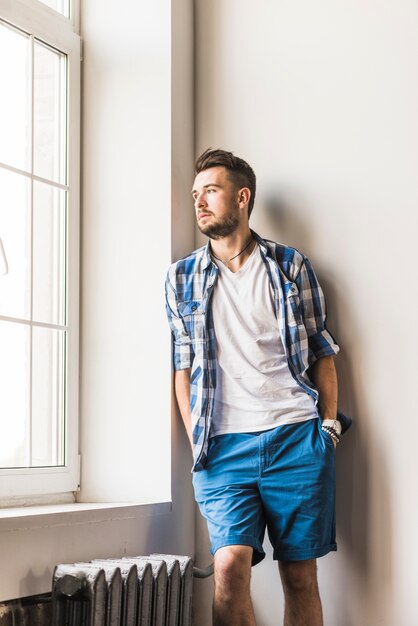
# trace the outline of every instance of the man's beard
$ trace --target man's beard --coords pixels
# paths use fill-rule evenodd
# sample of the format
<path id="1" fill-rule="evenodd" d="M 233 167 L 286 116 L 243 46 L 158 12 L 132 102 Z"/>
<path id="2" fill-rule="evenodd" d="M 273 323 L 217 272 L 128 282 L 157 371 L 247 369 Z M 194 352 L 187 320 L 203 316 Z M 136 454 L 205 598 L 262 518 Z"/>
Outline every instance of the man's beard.
<path id="1" fill-rule="evenodd" d="M 200 226 L 198 221 L 198 227 L 201 232 L 208 237 L 215 240 L 221 238 L 226 237 L 230 235 L 237 229 L 239 222 L 239 218 L 238 213 L 232 212 L 220 220 L 207 225 L 208 226 Z"/>

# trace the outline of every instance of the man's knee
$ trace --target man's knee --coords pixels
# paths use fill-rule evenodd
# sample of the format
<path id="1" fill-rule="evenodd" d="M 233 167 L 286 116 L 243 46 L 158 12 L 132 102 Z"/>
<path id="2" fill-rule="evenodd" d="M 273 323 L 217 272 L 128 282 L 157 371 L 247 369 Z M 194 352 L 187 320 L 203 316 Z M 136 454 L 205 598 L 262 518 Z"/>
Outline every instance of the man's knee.
<path id="1" fill-rule="evenodd" d="M 252 556 L 253 550 L 251 546 L 226 546 L 217 550 L 215 554 L 214 564 L 215 584 L 219 587 L 231 589 L 248 585 L 250 580 Z"/>
<path id="2" fill-rule="evenodd" d="M 308 560 L 306 561 L 286 561 L 279 562 L 280 573 L 284 589 L 291 593 L 305 592 L 312 591 L 317 588 L 317 571 L 316 560 Z"/>

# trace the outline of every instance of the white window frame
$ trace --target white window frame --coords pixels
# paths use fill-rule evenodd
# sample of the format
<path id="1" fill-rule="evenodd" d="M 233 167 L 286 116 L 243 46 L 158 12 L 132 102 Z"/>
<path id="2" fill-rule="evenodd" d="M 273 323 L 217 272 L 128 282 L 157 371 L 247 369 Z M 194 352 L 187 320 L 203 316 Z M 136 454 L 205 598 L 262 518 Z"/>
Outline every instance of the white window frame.
<path id="1" fill-rule="evenodd" d="M 22 497 L 37 501 L 35 497 L 47 494 L 60 494 L 77 491 L 79 487 L 79 443 L 78 439 L 79 405 L 78 397 L 79 365 L 79 300 L 80 210 L 80 86 L 81 44 L 80 37 L 73 31 L 78 31 L 79 7 L 79 0 L 73 0 L 72 16 L 68 19 L 37 0 L 0 0 L 0 18 L 66 54 L 68 61 L 68 83 L 69 91 L 67 125 L 68 149 L 68 166 L 67 243 L 67 276 L 68 280 L 67 293 L 67 369 L 65 438 L 66 446 L 65 465 L 61 467 L 33 468 L 0 468 L 0 506 L 10 505 L 15 500 L 21 503 Z"/>

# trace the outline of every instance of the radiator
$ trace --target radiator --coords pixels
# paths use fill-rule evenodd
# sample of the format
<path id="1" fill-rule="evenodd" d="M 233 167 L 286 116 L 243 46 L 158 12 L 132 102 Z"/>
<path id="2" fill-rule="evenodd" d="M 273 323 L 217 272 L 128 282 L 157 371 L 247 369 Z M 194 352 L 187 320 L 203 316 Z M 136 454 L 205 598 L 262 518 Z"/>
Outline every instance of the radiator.
<path id="1" fill-rule="evenodd" d="M 193 563 L 191 558 L 186 556 L 159 554 L 120 559 L 94 560 L 88 563 L 60 564 L 54 570 L 52 585 L 52 626 L 191 626 Z"/>

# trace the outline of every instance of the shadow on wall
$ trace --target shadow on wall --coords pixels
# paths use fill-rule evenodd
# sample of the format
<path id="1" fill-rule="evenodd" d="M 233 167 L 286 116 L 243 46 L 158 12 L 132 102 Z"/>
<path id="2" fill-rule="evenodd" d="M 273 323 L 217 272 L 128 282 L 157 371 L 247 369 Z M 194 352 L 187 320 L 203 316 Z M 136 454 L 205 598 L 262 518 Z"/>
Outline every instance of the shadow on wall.
<path id="1" fill-rule="evenodd" d="M 297 248 L 301 247 L 301 251 L 310 248 L 309 233 L 306 223 L 299 219 L 300 212 L 294 210 L 295 206 L 290 206 L 285 200 L 273 194 L 263 198 L 263 204 L 257 207 L 258 213 L 266 218 L 268 237 L 274 240 Z"/>
<path id="2" fill-rule="evenodd" d="M 313 252 L 310 256 L 324 292 L 330 313 L 329 326 L 341 345 L 341 352 L 336 360 L 339 382 L 339 407 L 353 419 L 353 427 L 344 435 L 337 454 L 337 536 L 340 553 L 330 567 L 335 567 L 333 590 L 329 597 L 329 604 L 338 605 L 338 626 L 357 626 L 356 618 L 367 606 L 367 599 L 373 596 L 372 586 L 373 572 L 379 571 L 387 586 L 391 585 L 391 514 L 386 464 L 379 454 L 378 445 L 368 425 L 373 424 L 375 429 L 378 420 L 367 392 L 367 381 L 359 372 L 360 364 L 353 362 L 352 352 L 359 353 L 354 315 L 347 292 L 332 267 L 320 267 Z M 306 209 L 302 210 L 271 194 L 258 209 L 265 231 L 271 239 L 291 245 L 306 253 L 315 249 L 314 232 L 310 230 L 309 221 L 301 221 L 301 215 L 309 213 Z M 378 493 L 370 494 L 371 463 L 378 466 L 380 481 Z M 335 603 L 335 595 L 339 588 L 341 594 Z M 324 607 L 326 611 L 327 595 L 325 591 L 324 596 Z M 335 616 L 329 615 L 329 622 L 334 623 Z M 380 546 L 379 554 L 376 551 L 376 545 Z M 384 606 L 380 612 L 384 615 Z M 354 598 L 357 608 L 353 606 Z"/>

